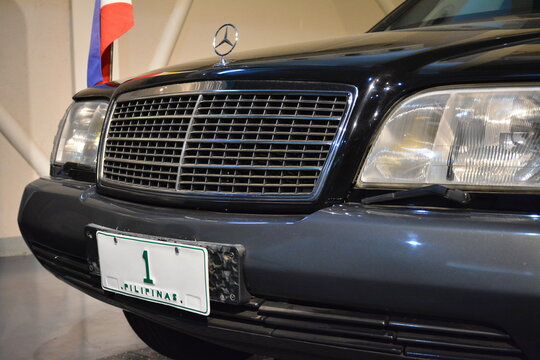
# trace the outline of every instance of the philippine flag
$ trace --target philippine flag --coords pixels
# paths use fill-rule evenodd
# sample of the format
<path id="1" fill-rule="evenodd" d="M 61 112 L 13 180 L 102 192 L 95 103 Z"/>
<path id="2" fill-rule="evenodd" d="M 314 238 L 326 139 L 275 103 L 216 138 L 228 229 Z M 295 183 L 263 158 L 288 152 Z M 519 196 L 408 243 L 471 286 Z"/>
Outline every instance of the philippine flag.
<path id="1" fill-rule="evenodd" d="M 90 45 L 87 74 L 87 84 L 89 88 L 104 83 L 110 82 L 111 55 L 110 48 L 113 42 L 130 29 L 133 25 L 133 12 L 131 0 L 96 0 L 95 4 Z"/>

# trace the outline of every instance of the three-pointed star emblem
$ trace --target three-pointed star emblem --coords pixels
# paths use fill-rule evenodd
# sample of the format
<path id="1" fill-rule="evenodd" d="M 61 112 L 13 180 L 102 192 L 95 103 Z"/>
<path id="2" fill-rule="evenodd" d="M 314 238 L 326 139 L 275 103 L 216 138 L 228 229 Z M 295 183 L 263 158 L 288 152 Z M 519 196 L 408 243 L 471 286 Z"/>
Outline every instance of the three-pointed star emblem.
<path id="1" fill-rule="evenodd" d="M 216 54 L 222 57 L 221 62 L 223 64 L 225 63 L 224 56 L 228 55 L 235 47 L 237 43 L 238 39 L 238 30 L 235 25 L 229 24 L 224 24 L 217 30 L 214 37 L 213 44 L 214 50 Z"/>

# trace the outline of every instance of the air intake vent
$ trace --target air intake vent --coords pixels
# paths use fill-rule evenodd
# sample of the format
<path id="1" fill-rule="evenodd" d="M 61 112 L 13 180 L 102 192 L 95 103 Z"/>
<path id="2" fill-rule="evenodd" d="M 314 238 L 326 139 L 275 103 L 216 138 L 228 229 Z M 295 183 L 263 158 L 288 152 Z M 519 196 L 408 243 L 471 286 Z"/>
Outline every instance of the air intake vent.
<path id="1" fill-rule="evenodd" d="M 116 101 L 108 122 L 101 162 L 101 182 L 117 186 L 188 195 L 249 196 L 276 198 L 313 198 L 324 177 L 329 161 L 335 150 L 351 101 L 351 93 L 343 91 L 224 89 L 217 89 L 203 91 L 156 94 L 154 89 L 121 95 Z"/>
<path id="2" fill-rule="evenodd" d="M 509 335 L 497 329 L 480 325 L 454 322 L 437 319 L 419 318 L 379 313 L 361 312 L 337 309 L 305 306 L 282 302 L 260 301 L 253 301 L 242 311 L 231 308 L 214 309 L 211 315 L 220 326 L 240 327 L 239 322 L 245 322 L 253 325 L 258 325 L 270 331 L 273 337 L 352 349 L 384 353 L 395 356 L 388 358 L 405 359 L 472 360 L 524 360 L 523 354 L 514 344 Z"/>

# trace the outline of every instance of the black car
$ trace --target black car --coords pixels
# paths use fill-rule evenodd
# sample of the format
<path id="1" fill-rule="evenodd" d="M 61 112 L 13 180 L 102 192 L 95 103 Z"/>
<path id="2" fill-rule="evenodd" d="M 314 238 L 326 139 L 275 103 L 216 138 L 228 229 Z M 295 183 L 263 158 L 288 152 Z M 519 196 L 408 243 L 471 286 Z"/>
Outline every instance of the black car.
<path id="1" fill-rule="evenodd" d="M 121 84 L 79 91 L 59 127 L 49 176 L 27 185 L 18 215 L 21 231 L 32 252 L 47 269 L 67 283 L 96 298 L 123 309 L 131 326 L 148 345 L 172 358 L 245 358 L 250 352 L 284 358 L 540 360 L 540 1 L 411 0 L 407 1 L 365 35 L 307 44 L 295 53 L 266 55 L 245 60 L 231 53 L 224 58 L 162 69 Z M 234 46 L 236 27 L 227 24 L 217 36 L 216 46 Z"/>

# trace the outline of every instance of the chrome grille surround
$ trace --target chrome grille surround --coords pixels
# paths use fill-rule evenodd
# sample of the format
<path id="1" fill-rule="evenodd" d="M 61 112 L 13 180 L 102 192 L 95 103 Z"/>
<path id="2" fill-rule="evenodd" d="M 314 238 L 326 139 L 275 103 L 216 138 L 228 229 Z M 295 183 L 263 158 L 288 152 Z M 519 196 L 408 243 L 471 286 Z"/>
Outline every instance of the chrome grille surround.
<path id="1" fill-rule="evenodd" d="M 170 85 L 124 93 L 114 100 L 107 117 L 98 166 L 99 182 L 101 186 L 148 193 L 161 193 L 171 196 L 223 198 L 229 199 L 255 198 L 265 200 L 314 200 L 318 195 L 341 139 L 357 92 L 353 86 L 305 83 L 236 81 L 236 82 L 213 81 Z"/>

